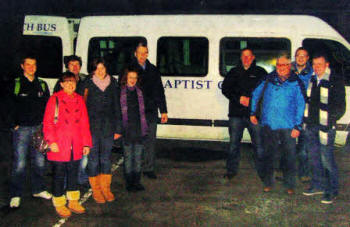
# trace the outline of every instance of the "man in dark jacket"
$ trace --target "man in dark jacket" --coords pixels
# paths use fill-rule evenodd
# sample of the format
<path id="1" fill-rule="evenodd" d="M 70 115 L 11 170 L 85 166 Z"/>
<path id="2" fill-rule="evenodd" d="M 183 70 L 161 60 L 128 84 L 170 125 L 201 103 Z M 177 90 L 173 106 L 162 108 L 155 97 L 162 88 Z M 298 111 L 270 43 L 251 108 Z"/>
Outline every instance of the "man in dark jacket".
<path id="1" fill-rule="evenodd" d="M 51 194 L 46 191 L 46 186 L 44 182 L 45 161 L 45 157 L 43 154 L 32 148 L 31 144 L 33 132 L 34 134 L 42 122 L 46 104 L 50 94 L 47 84 L 35 76 L 37 67 L 36 62 L 36 58 L 32 56 L 27 56 L 22 59 L 21 67 L 23 71 L 23 74 L 16 78 L 12 87 L 14 104 L 15 119 L 12 127 L 14 130 L 14 154 L 13 167 L 11 176 L 10 193 L 11 200 L 10 205 L 11 208 L 19 208 L 25 180 L 25 175 L 26 157 L 29 150 L 31 154 L 31 173 L 32 193 L 34 197 L 40 197 L 46 199 L 51 199 Z"/>
<path id="2" fill-rule="evenodd" d="M 320 194 L 324 194 L 321 203 L 327 204 L 331 204 L 338 194 L 339 187 L 337 166 L 333 154 L 336 131 L 336 121 L 340 119 L 345 113 L 345 90 L 343 77 L 333 72 L 329 67 L 329 63 L 325 54 L 314 54 L 313 59 L 313 67 L 314 73 L 311 78 L 307 91 L 307 102 L 304 113 L 306 130 L 305 129 L 307 148 L 310 155 L 310 161 L 312 172 L 311 187 L 302 194 L 309 196 Z"/>
<path id="3" fill-rule="evenodd" d="M 228 153 L 226 166 L 227 168 L 227 172 L 225 176 L 229 179 L 233 178 L 237 174 L 240 158 L 240 144 L 243 134 L 244 129 L 247 128 L 250 134 L 253 145 L 256 153 L 258 149 L 261 149 L 260 130 L 260 126 L 251 124 L 249 117 L 250 116 L 249 109 L 251 94 L 257 85 L 264 77 L 267 73 L 264 69 L 255 65 L 255 57 L 251 49 L 245 48 L 241 52 L 240 62 L 238 66 L 230 70 L 223 82 L 222 87 L 222 92 L 229 101 L 229 123 L 230 145 Z M 256 154 L 254 154 L 254 161 L 256 161 Z"/>
<path id="4" fill-rule="evenodd" d="M 143 174 L 148 177 L 152 179 L 157 179 L 156 175 L 154 171 L 155 165 L 155 151 L 154 149 L 156 136 L 158 115 L 158 109 L 161 114 L 161 123 L 165 123 L 168 121 L 166 101 L 164 90 L 159 70 L 152 64 L 147 60 L 148 56 L 148 49 L 146 44 L 141 42 L 138 45 L 135 50 L 135 56 L 134 60 L 132 64 L 138 71 L 140 82 L 141 87 L 144 93 L 145 111 L 147 121 L 149 128 L 149 132 L 145 146 L 143 169 Z"/>

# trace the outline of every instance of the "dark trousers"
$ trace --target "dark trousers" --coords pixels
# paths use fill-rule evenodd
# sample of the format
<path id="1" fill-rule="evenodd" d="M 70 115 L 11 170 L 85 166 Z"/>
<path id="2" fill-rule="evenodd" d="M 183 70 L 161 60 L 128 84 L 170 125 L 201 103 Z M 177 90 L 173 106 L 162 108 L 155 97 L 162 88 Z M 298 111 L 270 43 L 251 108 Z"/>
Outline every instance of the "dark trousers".
<path id="1" fill-rule="evenodd" d="M 230 145 L 229 149 L 227 153 L 227 159 L 226 163 L 227 173 L 232 174 L 237 173 L 239 165 L 240 159 L 240 146 L 243 134 L 245 128 L 247 128 L 250 134 L 251 140 L 254 148 L 253 159 L 255 166 L 257 165 L 256 161 L 257 153 L 262 153 L 263 149 L 261 141 L 261 126 L 252 124 L 248 118 L 234 117 L 229 117 L 229 125 Z"/>
<path id="2" fill-rule="evenodd" d="M 156 154 L 155 147 L 156 138 L 157 126 L 157 122 L 148 122 L 149 129 L 149 133 L 144 143 L 145 144 L 143 165 L 142 168 L 143 172 L 149 172 L 154 171 L 155 165 Z"/>
<path id="3" fill-rule="evenodd" d="M 44 181 L 45 165 L 45 156 L 41 153 L 36 150 L 31 146 L 33 133 L 37 130 L 38 126 L 21 126 L 16 130 L 14 131 L 13 136 L 14 155 L 13 157 L 11 178 L 10 191 L 10 197 L 20 197 L 22 194 L 25 181 L 26 177 L 26 173 L 25 166 L 26 168 L 27 155 L 30 154 L 31 162 L 31 176 L 32 194 L 39 193 L 46 190 L 46 186 Z"/>
<path id="4" fill-rule="evenodd" d="M 259 175 L 263 182 L 265 186 L 273 186 L 274 160 L 277 152 L 280 152 L 284 159 L 284 164 L 282 167 L 283 176 L 284 180 L 284 184 L 287 188 L 291 189 L 295 187 L 296 167 L 296 139 L 291 137 L 291 133 L 292 129 L 284 129 L 272 130 L 269 126 L 264 126 L 262 130 L 262 135 L 264 150 L 261 156 L 258 153 L 258 171 Z"/>
<path id="5" fill-rule="evenodd" d="M 334 129 L 329 130 L 328 135 L 327 145 L 320 144 L 319 126 L 308 126 L 306 130 L 307 140 L 307 147 L 309 151 L 309 154 L 312 172 L 312 176 L 311 187 L 318 189 L 323 190 L 327 193 L 337 195 L 339 186 L 338 177 L 338 169 L 335 160 L 333 150 L 334 152 L 334 144 L 336 132 Z"/>
<path id="6" fill-rule="evenodd" d="M 142 155 L 143 149 L 143 145 L 141 144 L 124 144 L 124 168 L 125 174 L 131 174 L 132 172 L 136 173 L 140 173 L 141 171 Z"/>
<path id="7" fill-rule="evenodd" d="M 53 196 L 58 197 L 59 197 L 65 194 L 65 191 L 77 191 L 78 189 L 77 183 L 78 179 L 78 172 L 80 161 L 81 160 L 76 160 L 78 161 L 62 162 L 52 161 L 53 173 Z M 65 179 L 67 179 L 66 190 L 65 189 Z"/>
<path id="8" fill-rule="evenodd" d="M 94 177 L 100 174 L 110 174 L 111 172 L 111 152 L 113 144 L 113 136 L 107 137 L 92 135 L 92 138 L 93 146 L 91 149 L 91 151 L 88 156 L 88 161 L 87 168 L 89 177 Z"/>

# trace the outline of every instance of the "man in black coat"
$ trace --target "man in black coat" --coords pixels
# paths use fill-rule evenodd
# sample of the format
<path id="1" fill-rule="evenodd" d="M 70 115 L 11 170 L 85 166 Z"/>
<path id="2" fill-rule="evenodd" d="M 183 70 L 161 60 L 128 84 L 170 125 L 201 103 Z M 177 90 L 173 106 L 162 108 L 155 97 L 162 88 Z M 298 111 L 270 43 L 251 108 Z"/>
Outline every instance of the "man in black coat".
<path id="1" fill-rule="evenodd" d="M 161 123 L 165 123 L 168 121 L 166 101 L 164 90 L 159 70 L 152 64 L 147 60 L 148 56 L 148 49 L 145 43 L 140 42 L 137 46 L 135 50 L 135 57 L 133 61 L 132 65 L 137 68 L 140 80 L 140 84 L 144 94 L 145 110 L 146 117 L 149 128 L 149 132 L 145 146 L 143 169 L 143 174 L 148 177 L 152 179 L 157 179 L 156 175 L 154 171 L 155 165 L 155 151 L 154 149 L 156 136 L 158 115 L 158 109 L 161 114 Z"/>
<path id="2" fill-rule="evenodd" d="M 235 68 L 231 69 L 225 78 L 222 85 L 222 92 L 225 97 L 229 99 L 229 123 L 230 145 L 228 152 L 226 165 L 227 169 L 227 172 L 224 177 L 231 179 L 237 174 L 240 158 L 240 144 L 243 134 L 244 129 L 247 128 L 250 134 L 255 151 L 254 156 L 254 160 L 256 163 L 256 153 L 262 150 L 260 135 L 260 126 L 252 124 L 249 119 L 250 115 L 249 108 L 250 100 L 252 91 L 256 88 L 259 82 L 264 78 L 267 73 L 264 69 L 255 65 L 255 57 L 251 49 L 246 48 L 241 51 L 240 63 Z"/>

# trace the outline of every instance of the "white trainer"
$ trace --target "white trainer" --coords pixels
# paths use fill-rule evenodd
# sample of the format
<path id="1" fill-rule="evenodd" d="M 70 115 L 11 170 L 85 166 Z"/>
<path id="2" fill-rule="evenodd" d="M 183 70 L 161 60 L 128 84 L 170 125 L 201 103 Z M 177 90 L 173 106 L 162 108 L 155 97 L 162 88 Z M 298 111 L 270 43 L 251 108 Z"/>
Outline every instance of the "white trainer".
<path id="1" fill-rule="evenodd" d="M 10 208 L 18 208 L 20 205 L 21 198 L 19 197 L 13 197 L 12 199 L 11 197 L 10 204 Z"/>
<path id="2" fill-rule="evenodd" d="M 33 197 L 42 198 L 46 199 L 48 200 L 52 198 L 52 196 L 49 192 L 45 191 L 42 191 L 42 192 L 34 194 L 33 193 Z"/>

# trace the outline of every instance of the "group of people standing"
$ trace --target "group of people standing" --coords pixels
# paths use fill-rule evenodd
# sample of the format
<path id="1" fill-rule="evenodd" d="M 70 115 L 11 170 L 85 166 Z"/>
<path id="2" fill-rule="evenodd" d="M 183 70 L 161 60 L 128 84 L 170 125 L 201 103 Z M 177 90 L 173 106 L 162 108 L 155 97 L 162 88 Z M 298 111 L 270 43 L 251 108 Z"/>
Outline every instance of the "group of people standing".
<path id="1" fill-rule="evenodd" d="M 62 74 L 54 89 L 54 93 L 51 97 L 46 83 L 35 76 L 36 68 L 36 58 L 32 56 L 25 56 L 21 64 L 23 74 L 16 78 L 13 87 L 14 116 L 12 126 L 14 133 L 14 146 L 15 152 L 11 177 L 10 194 L 10 207 L 15 208 L 20 206 L 25 176 L 25 162 L 27 152 L 31 152 L 32 196 L 41 198 L 51 199 L 58 215 L 62 217 L 68 217 L 73 213 L 84 213 L 85 209 L 78 201 L 80 197 L 79 185 L 91 187 L 94 200 L 98 203 L 102 203 L 114 201 L 115 197 L 111 190 L 112 175 L 111 170 L 111 151 L 115 140 L 121 139 L 124 152 L 124 170 L 127 190 L 133 192 L 146 190 L 140 181 L 141 173 L 151 179 L 156 179 L 155 169 L 155 141 L 157 126 L 158 110 L 161 114 L 161 123 L 166 123 L 168 119 L 165 95 L 159 71 L 148 60 L 148 49 L 145 43 L 140 42 L 135 49 L 133 61 L 129 62 L 121 74 L 119 82 L 113 77 L 108 74 L 106 62 L 101 58 L 95 59 L 92 63 L 92 73 L 88 76 L 80 73 L 82 62 L 80 57 L 74 55 L 65 57 L 65 64 L 67 71 Z M 43 132 L 45 141 L 50 145 L 46 156 L 30 146 L 33 134 L 43 123 Z M 53 179 L 52 196 L 47 190 L 44 182 L 45 158 L 52 164 Z M 144 160 L 141 172 L 142 156 Z"/>
<path id="2" fill-rule="evenodd" d="M 256 65 L 252 49 L 246 48 L 241 51 L 240 63 L 234 68 L 229 71 L 222 84 L 222 92 L 229 100 L 229 123 L 230 145 L 227 158 L 227 172 L 224 177 L 231 179 L 237 175 L 240 157 L 240 144 L 245 127 L 249 131 L 254 149 L 254 162 L 257 173 L 264 185 L 263 192 L 269 192 L 273 189 L 274 179 L 274 171 L 276 167 L 283 172 L 283 182 L 289 195 L 295 194 L 296 174 L 304 182 L 311 178 L 310 187 L 302 193 L 307 196 L 323 194 L 322 203 L 330 205 L 338 194 L 338 174 L 333 152 L 336 128 L 336 122 L 345 114 L 345 89 L 342 76 L 335 73 L 329 67 L 329 63 L 326 53 L 314 53 L 312 60 L 312 67 L 309 61 L 309 52 L 302 46 L 295 51 L 295 62 L 291 62 L 289 53 L 282 53 L 277 57 L 276 70 L 268 74 L 264 69 Z M 280 157 L 278 168 L 275 164 L 276 155 Z"/>
<path id="3" fill-rule="evenodd" d="M 148 47 L 142 42 L 136 46 L 133 59 L 123 71 L 118 81 L 108 74 L 106 62 L 101 58 L 92 61 L 92 71 L 90 75 L 80 74 L 82 62 L 80 57 L 73 55 L 64 58 L 67 71 L 63 73 L 56 85 L 52 97 L 46 83 L 36 77 L 37 62 L 34 56 L 25 56 L 21 64 L 23 74 L 16 78 L 12 87 L 13 102 L 11 126 L 13 130 L 14 155 L 10 189 L 10 207 L 15 208 L 20 206 L 25 177 L 26 156 L 30 151 L 32 192 L 32 196 L 52 200 L 57 213 L 62 217 L 68 217 L 73 213 L 84 213 L 85 209 L 78 201 L 80 197 L 79 184 L 91 187 L 94 200 L 98 203 L 110 202 L 116 199 L 111 190 L 111 150 L 115 140 L 122 139 L 124 155 L 124 173 L 127 190 L 132 192 L 146 190 L 140 181 L 141 173 L 151 179 L 156 179 L 154 150 L 159 110 L 162 124 L 168 121 L 166 101 L 160 73 L 156 67 L 148 61 Z M 271 192 L 274 182 L 274 159 L 276 154 L 280 153 L 280 167 L 288 194 L 294 194 L 297 171 L 301 180 L 306 180 L 311 176 L 311 186 L 303 194 L 307 196 L 323 194 L 322 203 L 331 204 L 338 193 L 338 175 L 333 153 L 336 121 L 345 113 L 345 90 L 342 77 L 334 73 L 329 67 L 327 56 L 323 54 L 314 54 L 310 65 L 308 51 L 300 46 L 295 53 L 295 62 L 291 62 L 291 57 L 285 52 L 277 57 L 276 70 L 269 74 L 262 68 L 256 65 L 255 57 L 252 50 L 248 48 L 242 49 L 239 64 L 228 73 L 222 84 L 222 94 L 229 99 L 229 123 L 230 145 L 227 158 L 227 172 L 224 176 L 231 180 L 238 173 L 240 154 L 240 144 L 245 127 L 249 131 L 254 149 L 254 161 L 257 172 L 264 186 L 263 192 Z M 46 156 L 31 147 L 32 136 L 43 123 L 43 132 L 50 149 Z M 52 196 L 46 189 L 44 179 L 46 157 L 53 166 L 53 181 Z M 298 156 L 298 164 L 298 172 L 296 166 Z"/>

